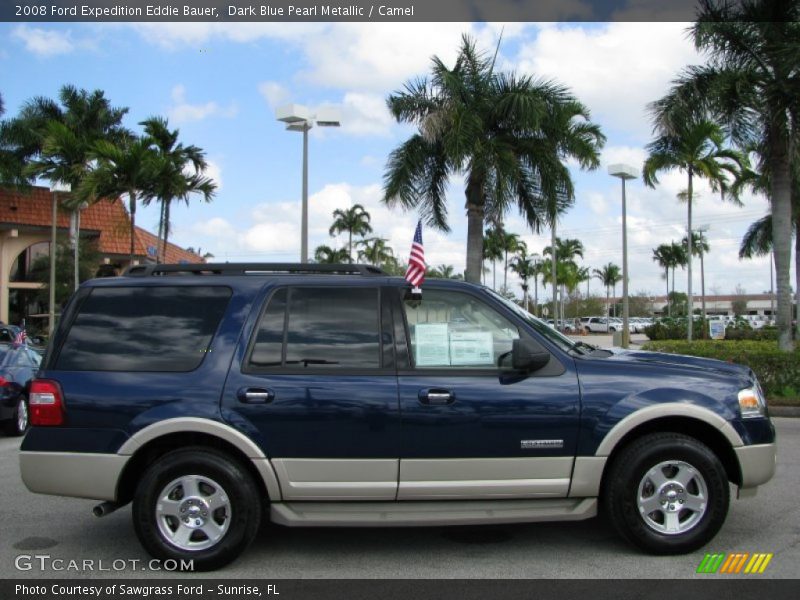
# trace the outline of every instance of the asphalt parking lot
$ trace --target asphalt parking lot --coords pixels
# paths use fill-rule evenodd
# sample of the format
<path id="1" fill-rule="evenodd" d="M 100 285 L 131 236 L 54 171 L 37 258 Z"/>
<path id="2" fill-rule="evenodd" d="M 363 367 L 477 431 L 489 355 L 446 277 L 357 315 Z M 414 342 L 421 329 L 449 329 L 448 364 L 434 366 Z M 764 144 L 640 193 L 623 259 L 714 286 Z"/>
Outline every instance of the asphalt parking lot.
<path id="1" fill-rule="evenodd" d="M 775 419 L 779 437 L 777 476 L 760 490 L 757 498 L 734 500 L 722 531 L 707 548 L 686 556 L 658 557 L 644 555 L 622 542 L 600 518 L 577 523 L 445 528 L 330 528 L 292 529 L 267 525 L 248 551 L 236 563 L 212 575 L 221 578 L 663 578 L 692 578 L 705 552 L 771 552 L 775 555 L 766 572 L 758 577 L 795 578 L 800 560 L 800 502 L 796 501 L 800 487 L 800 419 Z M 20 439 L 0 437 L 0 578 L 171 577 L 175 574 L 146 570 L 148 558 L 136 539 L 127 506 L 101 520 L 91 515 L 92 501 L 35 495 L 27 491 L 20 480 L 17 453 Z M 92 571 L 69 569 L 70 561 L 94 561 Z M 53 559 L 63 559 L 62 570 L 53 570 Z"/>

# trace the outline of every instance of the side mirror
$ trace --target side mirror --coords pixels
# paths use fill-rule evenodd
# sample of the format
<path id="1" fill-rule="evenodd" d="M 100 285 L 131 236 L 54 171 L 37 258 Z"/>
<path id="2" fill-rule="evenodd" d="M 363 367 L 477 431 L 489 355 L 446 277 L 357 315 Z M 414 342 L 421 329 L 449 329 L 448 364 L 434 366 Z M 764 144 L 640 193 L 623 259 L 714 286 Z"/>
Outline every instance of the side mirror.
<path id="1" fill-rule="evenodd" d="M 512 366 L 515 370 L 531 372 L 541 369 L 549 362 L 551 356 L 550 353 L 535 341 L 530 339 L 518 339 L 513 339 L 512 346 Z"/>

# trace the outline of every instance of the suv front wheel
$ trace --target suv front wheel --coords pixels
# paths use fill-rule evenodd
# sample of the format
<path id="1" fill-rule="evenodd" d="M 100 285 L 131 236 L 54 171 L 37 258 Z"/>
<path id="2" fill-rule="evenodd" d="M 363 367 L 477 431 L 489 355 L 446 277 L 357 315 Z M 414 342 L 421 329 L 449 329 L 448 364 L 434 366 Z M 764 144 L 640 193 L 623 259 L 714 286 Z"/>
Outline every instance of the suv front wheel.
<path id="1" fill-rule="evenodd" d="M 199 571 L 212 570 L 228 564 L 244 551 L 259 530 L 262 510 L 258 489 L 250 476 L 240 464 L 221 453 L 201 447 L 194 447 L 171 452 L 161 457 L 147 469 L 139 483 L 133 503 L 133 522 L 138 537 L 149 553 L 160 560 L 175 559 L 180 569 L 191 560 L 189 569 Z"/>
<path id="2" fill-rule="evenodd" d="M 604 487 L 604 501 L 606 512 L 617 531 L 638 547 L 656 554 L 675 554 L 691 552 L 703 546 L 713 538 L 724 522 L 729 504 L 729 487 L 725 469 L 715 454 L 706 446 L 694 438 L 676 433 L 654 433 L 642 437 L 624 448 L 611 465 Z"/>

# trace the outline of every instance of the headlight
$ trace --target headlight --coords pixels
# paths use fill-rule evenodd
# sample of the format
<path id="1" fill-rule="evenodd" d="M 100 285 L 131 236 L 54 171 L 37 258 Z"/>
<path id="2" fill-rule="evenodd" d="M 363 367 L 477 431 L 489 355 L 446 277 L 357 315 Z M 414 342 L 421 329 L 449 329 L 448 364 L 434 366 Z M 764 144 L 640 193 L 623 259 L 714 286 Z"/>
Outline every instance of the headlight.
<path id="1" fill-rule="evenodd" d="M 764 416 L 766 403 L 762 392 L 759 385 L 752 388 L 747 388 L 738 392 L 738 399 L 741 415 L 744 418 L 760 417 Z"/>

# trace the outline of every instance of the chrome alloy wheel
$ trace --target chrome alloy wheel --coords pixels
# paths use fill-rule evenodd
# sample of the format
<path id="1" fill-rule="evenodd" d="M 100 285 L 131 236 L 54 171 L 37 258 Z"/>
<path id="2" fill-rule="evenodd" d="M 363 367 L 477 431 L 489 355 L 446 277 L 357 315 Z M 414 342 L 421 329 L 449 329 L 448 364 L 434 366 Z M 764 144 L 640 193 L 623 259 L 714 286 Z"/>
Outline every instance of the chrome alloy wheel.
<path id="1" fill-rule="evenodd" d="M 638 487 L 637 494 L 637 507 L 646 525 L 657 532 L 668 535 L 682 534 L 690 530 L 698 524 L 706 512 L 708 504 L 708 494 L 706 482 L 698 470 L 684 461 L 665 461 L 656 465 L 645 473 Z"/>
<path id="2" fill-rule="evenodd" d="M 164 539 L 175 547 L 185 551 L 201 551 L 212 547 L 222 540 L 230 525 L 232 516 L 230 499 L 226 491 L 216 482 L 208 477 L 197 475 L 186 475 L 174 480 L 165 486 L 160 493 L 156 505 L 156 518 L 159 531 Z"/>
<path id="3" fill-rule="evenodd" d="M 25 432 L 28 426 L 28 421 L 29 417 L 28 412 L 28 407 L 26 402 L 24 399 L 20 399 L 17 408 L 17 428 L 18 432 L 23 433 Z"/>

